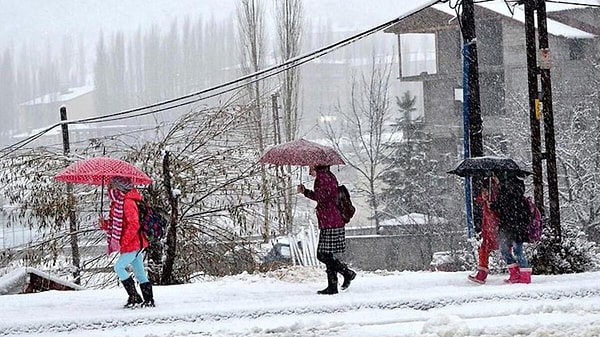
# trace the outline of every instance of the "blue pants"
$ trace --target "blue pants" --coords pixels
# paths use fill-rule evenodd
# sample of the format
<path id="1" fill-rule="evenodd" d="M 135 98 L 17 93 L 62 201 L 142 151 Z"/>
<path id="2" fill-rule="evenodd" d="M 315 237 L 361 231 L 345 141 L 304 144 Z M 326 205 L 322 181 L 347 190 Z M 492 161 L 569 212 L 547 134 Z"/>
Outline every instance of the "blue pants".
<path id="1" fill-rule="evenodd" d="M 144 268 L 143 261 L 143 255 L 141 251 L 137 250 L 136 251 L 125 253 L 121 253 L 114 266 L 114 270 L 117 274 L 120 280 L 123 281 L 129 278 L 130 276 L 126 269 L 128 265 L 132 266 L 135 277 L 140 284 L 148 282 L 148 279 Z"/>
<path id="2" fill-rule="evenodd" d="M 501 240 L 500 245 L 500 251 L 504 259 L 508 265 L 518 263 L 520 268 L 527 268 L 529 265 L 526 257 L 523 250 L 523 243 L 518 242 L 510 240 Z M 512 252 L 510 251 L 512 246 Z"/>

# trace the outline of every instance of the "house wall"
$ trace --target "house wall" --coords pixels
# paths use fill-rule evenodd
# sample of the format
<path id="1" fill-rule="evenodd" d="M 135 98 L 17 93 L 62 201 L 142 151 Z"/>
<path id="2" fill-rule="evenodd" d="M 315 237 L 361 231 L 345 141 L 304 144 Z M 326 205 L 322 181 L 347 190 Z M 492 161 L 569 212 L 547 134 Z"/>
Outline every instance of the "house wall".
<path id="1" fill-rule="evenodd" d="M 350 236 L 346 238 L 347 249 L 343 259 L 353 267 L 366 271 L 383 270 L 427 270 L 432 260 L 433 253 L 443 251 L 453 251 L 465 249 L 465 242 L 464 233 L 446 233 L 415 235 L 380 235 Z"/>
<path id="2" fill-rule="evenodd" d="M 524 25 L 518 21 L 478 7 L 476 11 L 476 26 L 481 105 L 484 139 L 501 140 L 498 136 L 519 132 L 529 132 L 529 112 L 525 34 Z M 462 45 L 456 45 L 454 36 L 460 37 L 459 27 L 448 24 L 449 16 L 439 12 L 434 15 L 435 9 L 430 9 L 417 14 L 405 23 L 401 23 L 387 30 L 396 34 L 420 32 L 425 33 L 436 32 L 438 39 L 438 74 L 421 76 L 417 79 L 424 82 L 425 119 L 430 129 L 436 137 L 461 137 L 462 123 L 461 103 L 456 101 L 451 93 L 453 89 L 462 85 L 462 58 L 453 57 Z M 555 119 L 565 116 L 572 107 L 583 102 L 590 102 L 590 97 L 599 94 L 598 71 L 593 70 L 591 63 L 599 61 L 600 39 L 568 39 L 563 37 L 550 35 L 549 42 L 553 66 L 551 70 L 553 105 Z M 572 60 L 572 43 L 578 43 L 586 57 L 580 60 Z M 600 14 L 596 11 L 582 16 L 581 22 L 591 25 Z M 527 159 L 527 144 L 509 144 L 515 149 L 523 149 L 524 155 Z M 514 130 L 515 125 L 522 125 L 524 129 Z M 401 81 L 416 79 L 399 77 Z M 436 18 L 430 22 L 426 18 Z"/>
<path id="3" fill-rule="evenodd" d="M 23 104 L 19 106 L 18 115 L 19 113 L 19 127 L 21 132 L 29 132 L 34 129 L 45 127 L 51 125 L 60 121 L 60 107 L 64 105 L 67 109 L 67 116 L 69 120 L 91 117 L 96 115 L 95 100 L 94 92 L 89 92 L 67 101 L 58 101 L 42 104 Z"/>

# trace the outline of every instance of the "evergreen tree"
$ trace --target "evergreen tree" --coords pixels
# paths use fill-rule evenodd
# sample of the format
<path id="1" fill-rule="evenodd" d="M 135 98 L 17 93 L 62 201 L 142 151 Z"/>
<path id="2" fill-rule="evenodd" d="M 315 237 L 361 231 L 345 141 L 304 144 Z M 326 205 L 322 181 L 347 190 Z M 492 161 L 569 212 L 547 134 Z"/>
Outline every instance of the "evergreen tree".
<path id="1" fill-rule="evenodd" d="M 94 68 L 94 83 L 96 90 L 96 110 L 98 114 L 104 114 L 108 112 L 106 106 L 109 102 L 110 92 L 109 93 L 108 72 L 109 64 L 107 52 L 105 47 L 103 34 L 101 31 L 96 47 L 96 58 Z"/>
<path id="2" fill-rule="evenodd" d="M 390 168 L 382 173 L 381 178 L 384 183 L 382 194 L 383 213 L 388 219 L 411 213 L 419 213 L 431 215 L 436 203 L 432 197 L 438 195 L 441 177 L 437 177 L 438 169 L 437 161 L 430 159 L 430 154 L 432 141 L 431 135 L 426 132 L 422 121 L 411 118 L 411 112 L 415 111 L 416 96 L 412 96 L 408 90 L 401 98 L 396 97 L 398 110 L 400 116 L 392 126 L 394 132 L 403 134 L 401 138 L 396 138 L 385 145 L 392 149 L 392 155 L 385 159 Z"/>
<path id="3" fill-rule="evenodd" d="M 8 136 L 16 131 L 17 124 L 16 105 L 16 98 L 15 87 L 16 83 L 14 71 L 12 54 L 10 49 L 6 49 L 3 55 L 0 55 L 0 73 L 2 73 L 4 78 L 0 83 L 0 118 L 3 122 L 0 131 L 0 143 L 8 142 Z"/>

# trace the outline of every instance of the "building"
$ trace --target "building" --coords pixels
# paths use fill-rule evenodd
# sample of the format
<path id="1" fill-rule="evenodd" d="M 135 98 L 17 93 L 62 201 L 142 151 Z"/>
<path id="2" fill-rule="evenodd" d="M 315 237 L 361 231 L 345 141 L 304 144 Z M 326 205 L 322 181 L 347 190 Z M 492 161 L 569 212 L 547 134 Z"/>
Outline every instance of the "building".
<path id="1" fill-rule="evenodd" d="M 399 79 L 401 83 L 422 89 L 422 97 L 418 97 L 424 106 L 424 121 L 428 131 L 438 139 L 439 150 L 451 151 L 460 147 L 463 130 L 462 105 L 463 66 L 461 32 L 456 12 L 446 4 L 439 4 L 412 15 L 386 30 L 387 33 L 397 34 L 399 49 Z M 499 137 L 515 131 L 510 128 L 516 117 L 528 130 L 529 121 L 527 72 L 524 15 L 522 6 L 510 7 L 503 1 L 477 3 L 475 13 L 481 104 L 484 137 Z M 565 113 L 574 106 L 589 99 L 590 95 L 599 95 L 598 85 L 590 85 L 599 74 L 594 72 L 594 66 L 600 59 L 600 43 L 598 37 L 600 26 L 600 8 L 585 8 L 548 13 L 548 29 L 552 65 L 553 105 L 555 116 Z M 507 124 L 507 116 L 513 120 Z"/>
<path id="2" fill-rule="evenodd" d="M 86 289 L 76 284 L 31 267 L 20 267 L 8 272 L 4 275 L 0 276 L 0 295 L 24 294 L 35 293 L 52 290 L 64 291 L 79 290 L 83 290 Z"/>
<path id="3" fill-rule="evenodd" d="M 95 90 L 93 86 L 84 86 L 82 87 L 64 89 L 63 91 L 44 95 L 23 103 L 18 106 L 18 123 L 21 132 L 49 126 L 61 121 L 60 112 L 60 107 L 64 105 L 68 108 L 67 117 L 71 120 L 96 116 L 95 97 Z"/>
<path id="4" fill-rule="evenodd" d="M 13 141 L 18 141 L 44 133 L 39 142 L 44 145 L 51 145 L 62 144 L 62 129 L 57 126 L 50 130 L 48 128 L 61 122 L 60 109 L 63 105 L 67 110 L 67 120 L 75 120 L 98 117 L 96 105 L 96 92 L 94 86 L 84 86 L 66 89 L 58 93 L 47 94 L 18 105 L 18 132 L 12 136 Z M 147 120 L 138 117 L 135 121 L 118 121 L 107 123 L 95 123 L 69 124 L 69 140 L 73 148 L 77 143 L 85 144 L 91 139 L 127 133 L 140 129 L 150 128 Z"/>

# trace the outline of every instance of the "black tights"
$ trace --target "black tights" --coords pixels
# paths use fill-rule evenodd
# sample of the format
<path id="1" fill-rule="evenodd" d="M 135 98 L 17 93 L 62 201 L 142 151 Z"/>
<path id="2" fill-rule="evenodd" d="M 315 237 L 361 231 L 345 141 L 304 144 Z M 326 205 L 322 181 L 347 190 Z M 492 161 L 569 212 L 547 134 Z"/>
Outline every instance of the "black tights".
<path id="1" fill-rule="evenodd" d="M 333 253 L 326 253 L 318 252 L 317 254 L 317 258 L 318 260 L 326 265 L 326 269 L 329 270 L 338 272 L 342 272 L 343 271 L 345 266 L 340 260 L 335 257 Z"/>

